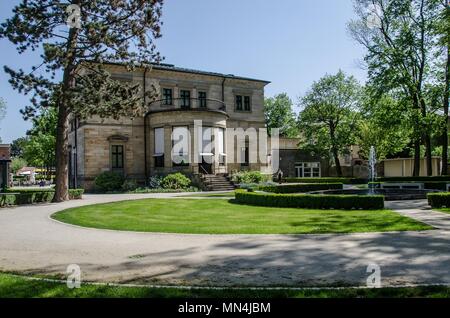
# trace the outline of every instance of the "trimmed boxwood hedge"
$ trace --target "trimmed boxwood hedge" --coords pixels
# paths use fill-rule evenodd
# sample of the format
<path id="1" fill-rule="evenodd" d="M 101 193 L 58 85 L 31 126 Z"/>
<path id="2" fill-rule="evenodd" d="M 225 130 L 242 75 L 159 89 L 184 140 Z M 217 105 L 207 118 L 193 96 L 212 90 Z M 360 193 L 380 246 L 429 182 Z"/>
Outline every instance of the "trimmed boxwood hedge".
<path id="1" fill-rule="evenodd" d="M 380 188 L 382 183 L 384 184 L 395 183 L 412 183 L 416 182 L 425 184 L 424 185 L 424 189 L 433 190 L 438 190 L 445 191 L 447 190 L 447 186 L 450 182 L 450 181 L 426 181 L 401 181 L 393 182 L 395 181 L 388 182 L 384 181 L 386 182 L 370 182 L 369 184 L 376 188 Z"/>
<path id="2" fill-rule="evenodd" d="M 28 204 L 47 202 L 51 202 L 53 198 L 55 193 L 53 189 L 44 189 L 40 190 L 32 189 L 20 189 L 18 190 L 9 190 L 5 193 L 0 193 L 0 207 L 6 206 Z M 81 199 L 85 189 L 69 189 L 69 199 Z"/>
<path id="3" fill-rule="evenodd" d="M 283 179 L 285 182 L 290 183 L 333 183 L 354 184 L 363 184 L 368 182 L 368 180 L 366 179 L 353 178 L 333 177 L 301 178 L 295 177 L 297 178 L 289 177 L 288 177 Z"/>
<path id="4" fill-rule="evenodd" d="M 450 208 L 450 193 L 448 192 L 441 192 L 437 193 L 428 193 L 427 196 L 429 205 L 433 208 L 437 208 L 446 207 Z"/>
<path id="5" fill-rule="evenodd" d="M 343 183 L 314 183 L 312 184 L 285 184 L 277 185 L 259 186 L 259 190 L 267 192 L 278 193 L 294 193 L 307 192 L 324 190 L 337 189 L 343 189 Z"/>
<path id="6" fill-rule="evenodd" d="M 278 207 L 303 208 L 314 209 L 340 209 L 349 210 L 354 209 L 375 210 L 384 208 L 384 196 L 378 195 L 331 195 L 309 194 L 302 194 L 298 195 L 292 194 L 275 194 L 269 193 L 247 192 L 240 190 L 235 192 L 236 203 L 261 206 Z"/>
<path id="7" fill-rule="evenodd" d="M 396 177 L 383 177 L 377 178 L 377 181 L 384 182 L 411 182 L 415 181 L 420 182 L 441 181 L 449 181 L 450 183 L 450 176 L 446 175 L 447 176 L 426 176 Z"/>

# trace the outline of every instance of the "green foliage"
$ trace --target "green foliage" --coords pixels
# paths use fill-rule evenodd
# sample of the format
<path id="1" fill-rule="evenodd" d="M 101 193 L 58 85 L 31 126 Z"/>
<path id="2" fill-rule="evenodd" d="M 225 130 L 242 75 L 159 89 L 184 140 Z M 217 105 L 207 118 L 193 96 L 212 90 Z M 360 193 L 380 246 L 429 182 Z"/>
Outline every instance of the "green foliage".
<path id="1" fill-rule="evenodd" d="M 181 189 L 185 189 L 189 187 L 191 183 L 191 180 L 183 174 L 181 173 L 173 173 L 164 177 L 161 182 L 161 186 L 166 189 L 172 189 L 176 190 Z"/>
<path id="2" fill-rule="evenodd" d="M 353 184 L 362 184 L 367 183 L 367 179 L 352 178 L 332 177 L 322 177 L 318 178 L 287 178 L 283 179 L 284 182 L 291 183 L 334 183 Z"/>
<path id="3" fill-rule="evenodd" d="M 27 137 L 21 137 L 12 141 L 11 146 L 11 157 L 13 158 L 18 157 L 22 157 L 23 155 L 23 150 L 25 145 L 27 141 Z"/>
<path id="4" fill-rule="evenodd" d="M 301 110 L 298 118 L 298 122 L 303 139 L 300 145 L 301 149 L 312 152 L 313 154 L 333 159 L 336 165 L 338 175 L 343 174 L 340 170 L 339 155 L 346 154 L 350 145 L 354 144 L 356 133 L 358 126 L 358 115 L 357 111 L 359 104 L 361 88 L 359 84 L 353 76 L 347 76 L 344 72 L 340 71 L 334 75 L 326 75 L 318 81 L 313 83 L 312 87 L 300 101 Z"/>
<path id="5" fill-rule="evenodd" d="M 234 183 L 241 184 L 258 184 L 262 182 L 266 182 L 272 179 L 272 176 L 263 174 L 259 171 L 239 171 L 241 172 L 234 173 L 231 178 L 231 179 Z"/>
<path id="6" fill-rule="evenodd" d="M 383 177 L 377 178 L 377 181 L 384 182 L 411 182 L 415 181 L 420 182 L 444 181 L 446 181 L 450 182 L 450 176 L 415 176 L 411 177 Z"/>
<path id="7" fill-rule="evenodd" d="M 100 174 L 95 178 L 94 182 L 95 188 L 103 192 L 114 191 L 121 189 L 122 185 L 124 182 L 124 177 L 120 174 L 116 172 L 109 171 L 105 171 Z"/>
<path id="8" fill-rule="evenodd" d="M 7 206 L 27 204 L 31 204 L 47 202 L 51 202 L 55 194 L 55 190 L 53 189 L 8 189 L 8 193 L 0 193 L 0 207 Z M 81 199 L 85 189 L 69 189 L 69 199 Z"/>
<path id="9" fill-rule="evenodd" d="M 314 183 L 312 184 L 286 184 L 266 186 L 259 186 L 259 190 L 267 192 L 278 193 L 295 193 L 308 192 L 324 190 L 339 189 L 343 189 L 343 183 Z"/>
<path id="10" fill-rule="evenodd" d="M 33 118 L 33 128 L 27 133 L 28 137 L 25 140 L 21 141 L 23 156 L 27 161 L 29 165 L 37 167 L 45 167 L 49 168 L 55 166 L 55 149 L 56 137 L 57 115 L 57 109 L 54 107 L 49 107 L 41 112 L 37 117 Z"/>
<path id="11" fill-rule="evenodd" d="M 279 207 L 301 208 L 316 209 L 340 209 L 349 210 L 353 209 L 376 210 L 384 208 L 384 196 L 378 195 L 326 195 L 304 194 L 299 195 L 291 194 L 266 194 L 254 192 L 243 192 L 241 189 L 236 192 L 236 201 L 241 204 L 247 204 L 260 206 Z"/>
<path id="12" fill-rule="evenodd" d="M 269 135 L 271 132 L 271 128 L 279 128 L 279 136 L 286 137 L 298 137 L 298 129 L 296 126 L 295 118 L 295 114 L 293 111 L 293 104 L 291 100 L 286 93 L 282 93 L 270 98 L 266 98 L 264 102 L 264 113 Z"/>
<path id="13" fill-rule="evenodd" d="M 139 187 L 136 181 L 137 180 L 131 179 L 127 180 L 126 179 L 122 185 L 122 190 L 126 192 L 133 191 L 134 191 Z"/>
<path id="14" fill-rule="evenodd" d="M 161 187 L 161 183 L 163 178 L 160 176 L 152 176 L 149 178 L 148 187 L 152 189 L 157 189 Z"/>
<path id="15" fill-rule="evenodd" d="M 428 193 L 427 196 L 429 205 L 433 208 L 438 208 L 445 207 L 450 208 L 450 193 L 448 192 L 443 192 L 439 193 Z"/>
<path id="16" fill-rule="evenodd" d="M 27 162 L 25 159 L 18 157 L 14 157 L 11 162 L 10 167 L 13 174 L 17 173 L 17 171 L 26 166 L 27 166 Z"/>
<path id="17" fill-rule="evenodd" d="M 41 60 L 29 70 L 14 70 L 5 65 L 4 70 L 10 77 L 10 85 L 19 92 L 31 96 L 29 105 L 22 110 L 24 119 L 33 118 L 43 110 L 56 104 L 58 108 L 58 121 L 56 139 L 56 190 L 55 201 L 59 202 L 67 199 L 67 176 L 65 172 L 68 167 L 68 123 L 69 115 L 81 119 L 96 115 L 102 118 L 107 117 L 117 119 L 122 116 L 135 117 L 143 114 L 147 109 L 145 98 L 151 99 L 158 93 L 153 85 L 142 95 L 141 83 L 114 79 L 104 65 L 110 63 L 123 63 L 125 71 L 134 71 L 136 67 L 149 68 L 151 62 L 159 62 L 161 58 L 155 47 L 154 40 L 161 36 L 161 28 L 162 0 L 145 1 L 135 0 L 112 1 L 108 0 L 80 0 L 73 2 L 81 8 L 78 26 L 71 25 L 67 32 L 67 21 L 75 22 L 72 15 L 67 14 L 68 2 L 60 0 L 22 0 L 12 10 L 13 14 L 0 25 L 0 39 L 6 38 L 15 45 L 19 55 L 28 50 L 42 49 Z M 39 67 L 39 75 L 33 72 Z"/>
<path id="18" fill-rule="evenodd" d="M 364 158 L 369 158 L 370 146 L 374 146 L 376 150 L 377 159 L 381 160 L 394 155 L 406 149 L 412 137 L 412 128 L 408 120 L 408 113 L 404 105 L 391 95 L 385 94 L 381 96 L 377 96 L 373 88 L 366 86 L 365 88 L 361 111 L 361 119 L 358 124 L 356 143 L 360 149 L 359 154 Z"/>

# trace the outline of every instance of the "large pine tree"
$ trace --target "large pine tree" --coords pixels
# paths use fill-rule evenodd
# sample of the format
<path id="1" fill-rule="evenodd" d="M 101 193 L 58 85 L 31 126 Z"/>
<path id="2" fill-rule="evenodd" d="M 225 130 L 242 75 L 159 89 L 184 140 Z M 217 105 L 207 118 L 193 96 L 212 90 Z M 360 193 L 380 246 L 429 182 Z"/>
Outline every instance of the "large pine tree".
<path id="1" fill-rule="evenodd" d="M 70 114 L 78 118 L 84 118 L 94 115 L 105 117 L 135 116 L 141 113 L 145 107 L 141 87 L 137 84 L 129 84 L 113 80 L 104 68 L 105 63 L 116 62 L 125 64 L 130 72 L 136 67 L 149 67 L 150 62 L 159 61 L 159 56 L 155 48 L 154 39 L 160 37 L 161 15 L 163 0 L 24 0 L 14 8 L 12 17 L 0 25 L 0 37 L 8 38 L 16 47 L 19 54 L 29 50 L 42 49 L 41 62 L 30 70 L 13 70 L 5 65 L 5 70 L 10 76 L 10 82 L 15 89 L 24 94 L 31 94 L 31 105 L 25 107 L 22 111 L 25 118 L 35 117 L 42 108 L 48 107 L 52 98 L 56 98 L 56 104 L 58 108 L 58 118 L 56 144 L 56 190 L 54 201 L 58 202 L 68 200 L 68 119 Z M 151 89 L 148 94 L 154 93 Z"/>

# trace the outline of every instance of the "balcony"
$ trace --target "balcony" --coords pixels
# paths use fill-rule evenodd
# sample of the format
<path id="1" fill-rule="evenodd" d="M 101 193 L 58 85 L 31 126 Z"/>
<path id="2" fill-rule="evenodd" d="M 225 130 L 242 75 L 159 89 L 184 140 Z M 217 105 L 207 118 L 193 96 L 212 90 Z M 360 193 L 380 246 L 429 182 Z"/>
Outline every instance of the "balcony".
<path id="1" fill-rule="evenodd" d="M 206 111 L 221 112 L 226 114 L 226 107 L 225 103 L 219 100 L 215 99 L 205 98 L 207 99 L 191 98 L 173 98 L 169 103 L 164 99 L 156 100 L 152 102 L 148 103 L 148 109 L 147 114 L 159 112 L 172 111 Z"/>

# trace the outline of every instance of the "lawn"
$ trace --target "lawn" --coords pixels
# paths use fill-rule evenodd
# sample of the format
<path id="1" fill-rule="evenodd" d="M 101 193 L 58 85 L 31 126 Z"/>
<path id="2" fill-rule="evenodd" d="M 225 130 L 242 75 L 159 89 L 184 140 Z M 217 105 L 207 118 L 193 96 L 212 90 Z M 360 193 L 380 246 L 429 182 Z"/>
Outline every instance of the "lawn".
<path id="1" fill-rule="evenodd" d="M 440 208 L 436 209 L 432 209 L 434 210 L 449 214 L 450 214 L 450 208 Z"/>
<path id="2" fill-rule="evenodd" d="M 389 210 L 373 210 L 369 211 L 357 210 L 346 211 L 340 210 L 315 210 L 287 208 L 262 207 L 234 204 L 233 200 L 215 199 L 144 199 L 86 206 L 68 209 L 54 214 L 53 218 L 60 221 L 81 226 L 108 229 L 150 232 L 211 234 L 286 234 L 321 233 L 342 233 L 386 231 L 427 230 L 433 228 Z"/>
<path id="3" fill-rule="evenodd" d="M 0 273 L 0 298 L 40 298 L 63 297 L 106 298 L 217 298 L 366 298 L 389 297 L 393 298 L 424 297 L 433 297 L 448 298 L 450 294 L 450 288 L 443 286 L 414 287 L 402 288 L 359 289 L 349 288 L 331 290 L 329 289 L 313 289 L 291 290 L 287 289 L 267 290 L 233 289 L 213 290 L 205 288 L 197 289 L 158 288 L 142 287 L 125 287 L 83 284 L 77 289 L 69 289 L 63 282 L 51 282 L 39 280 L 32 280 L 28 278 L 4 273 Z"/>
<path id="4" fill-rule="evenodd" d="M 183 195 L 178 197 L 208 197 L 233 198 L 235 197 L 235 192 L 233 191 L 229 192 L 217 193 L 208 193 L 208 192 L 192 194 L 188 195 Z"/>

